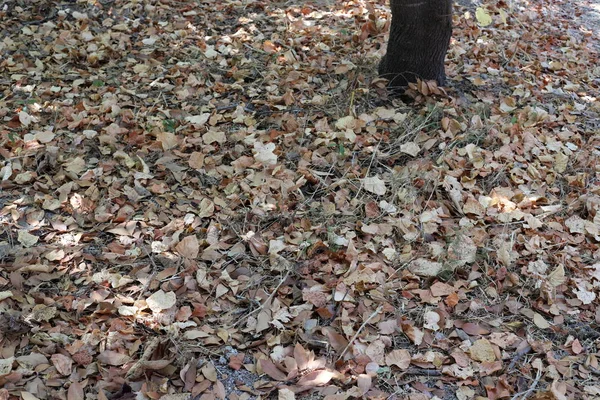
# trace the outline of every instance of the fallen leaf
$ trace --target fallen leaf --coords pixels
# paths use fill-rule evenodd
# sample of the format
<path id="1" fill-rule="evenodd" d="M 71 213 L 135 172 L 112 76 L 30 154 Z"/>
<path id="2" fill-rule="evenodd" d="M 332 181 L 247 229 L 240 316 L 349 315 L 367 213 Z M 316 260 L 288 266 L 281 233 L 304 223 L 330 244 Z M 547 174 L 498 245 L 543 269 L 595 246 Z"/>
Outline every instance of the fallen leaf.
<path id="1" fill-rule="evenodd" d="M 492 19 L 491 17 L 485 9 L 481 7 L 477 7 L 476 12 L 476 18 L 481 27 L 485 27 L 491 24 L 492 23 Z"/>
<path id="2" fill-rule="evenodd" d="M 363 396 L 371 389 L 372 385 L 372 377 L 366 374 L 360 374 L 357 379 L 357 385 L 360 390 L 361 395 L 363 395 Z"/>
<path id="3" fill-rule="evenodd" d="M 97 359 L 101 362 L 110 365 L 114 366 L 118 366 L 123 365 L 132 359 L 126 354 L 110 350 L 106 350 L 98 355 Z"/>
<path id="4" fill-rule="evenodd" d="M 386 193 L 387 189 L 384 181 L 379 178 L 375 176 L 373 177 L 367 177 L 362 180 L 364 189 L 369 192 L 382 196 Z"/>
<path id="5" fill-rule="evenodd" d="M 285 388 L 282 388 L 278 390 L 278 395 L 277 400 L 295 400 L 295 393 L 289 389 Z"/>
<path id="6" fill-rule="evenodd" d="M 386 365 L 390 366 L 395 365 L 402 370 L 406 370 L 410 365 L 411 360 L 411 356 L 408 350 L 402 349 L 398 349 L 392 351 L 385 356 Z"/>
<path id="7" fill-rule="evenodd" d="M 286 374 L 279 369 L 272 361 L 266 359 L 258 360 L 263 371 L 273 379 L 279 381 L 285 381 L 287 378 Z"/>
<path id="8" fill-rule="evenodd" d="M 51 355 L 51 360 L 55 368 L 57 369 L 58 373 L 65 376 L 71 374 L 72 370 L 72 366 L 73 360 L 65 355 L 58 353 Z"/>
<path id="9" fill-rule="evenodd" d="M 17 236 L 17 240 L 25 247 L 31 247 L 33 246 L 37 243 L 39 239 L 37 236 L 33 235 L 28 232 L 24 230 L 19 230 Z"/>
<path id="10" fill-rule="evenodd" d="M 297 385 L 305 387 L 311 387 L 322 386 L 328 383 L 333 377 L 334 373 L 327 370 L 316 370 L 318 371 L 313 371 L 303 376 L 298 380 Z"/>
<path id="11" fill-rule="evenodd" d="M 444 266 L 440 263 L 421 258 L 410 263 L 408 267 L 409 271 L 410 271 L 416 275 L 429 277 L 433 277 L 438 275 L 442 270 Z"/>
<path id="12" fill-rule="evenodd" d="M 406 154 L 408 154 L 412 156 L 412 157 L 416 157 L 420 151 L 420 148 L 416 143 L 412 142 L 408 142 L 406 143 L 401 145 L 400 147 L 400 151 Z"/>
<path id="13" fill-rule="evenodd" d="M 254 156 L 255 160 L 265 165 L 273 165 L 277 163 L 277 155 L 273 153 L 276 147 L 274 143 L 267 143 L 266 145 L 259 142 L 254 142 Z"/>
<path id="14" fill-rule="evenodd" d="M 175 250 L 183 257 L 190 259 L 194 259 L 198 257 L 199 252 L 200 248 L 199 242 L 196 235 L 191 235 L 184 238 L 175 246 Z"/>
<path id="15" fill-rule="evenodd" d="M 440 316 L 437 312 L 433 311 L 426 311 L 423 317 L 424 322 L 423 327 L 423 328 L 428 329 L 435 331 L 439 330 L 440 328 L 441 327 L 437 324 L 440 322 Z"/>
<path id="16" fill-rule="evenodd" d="M 169 292 L 165 292 L 161 289 L 156 292 L 146 299 L 146 302 L 149 308 L 155 313 L 159 313 L 174 306 L 177 300 L 175 293 L 171 291 Z"/>
<path id="17" fill-rule="evenodd" d="M 486 339 L 479 339 L 473 343 L 473 345 L 469 349 L 469 353 L 472 359 L 476 361 L 485 362 L 492 362 L 496 360 L 495 352 L 490 342 Z"/>
<path id="18" fill-rule="evenodd" d="M 541 329 L 546 329 L 550 328 L 550 324 L 547 321 L 541 314 L 534 312 L 533 316 L 533 320 L 537 327 Z"/>

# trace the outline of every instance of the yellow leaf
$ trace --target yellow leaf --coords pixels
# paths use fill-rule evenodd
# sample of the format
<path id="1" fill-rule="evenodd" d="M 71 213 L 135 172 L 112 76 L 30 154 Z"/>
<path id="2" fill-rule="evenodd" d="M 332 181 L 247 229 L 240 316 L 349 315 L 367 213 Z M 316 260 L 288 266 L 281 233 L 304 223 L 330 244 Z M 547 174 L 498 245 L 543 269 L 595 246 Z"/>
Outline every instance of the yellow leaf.
<path id="1" fill-rule="evenodd" d="M 556 287 L 562 284 L 566 281 L 565 274 L 564 266 L 561 264 L 553 271 L 549 274 L 548 279 L 548 280 L 552 286 Z"/>
<path id="2" fill-rule="evenodd" d="M 541 329 L 546 329 L 550 327 L 550 325 L 548 322 L 542 315 L 538 313 L 534 313 L 533 320 L 536 325 L 537 326 Z"/>
<path id="3" fill-rule="evenodd" d="M 476 18 L 480 26 L 484 27 L 489 25 L 493 22 L 491 17 L 484 8 L 480 7 L 479 6 L 476 10 Z"/>
<path id="4" fill-rule="evenodd" d="M 472 359 L 477 361 L 484 362 L 492 362 L 496 360 L 496 356 L 493 347 L 490 342 L 486 339 L 480 339 L 475 341 L 469 350 L 470 355 Z"/>

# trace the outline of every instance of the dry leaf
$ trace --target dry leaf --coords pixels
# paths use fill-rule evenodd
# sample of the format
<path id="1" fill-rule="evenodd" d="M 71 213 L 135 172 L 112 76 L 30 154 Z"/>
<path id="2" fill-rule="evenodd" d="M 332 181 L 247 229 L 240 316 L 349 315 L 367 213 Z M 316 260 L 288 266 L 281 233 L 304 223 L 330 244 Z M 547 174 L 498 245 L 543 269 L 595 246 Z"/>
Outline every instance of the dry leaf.
<path id="1" fill-rule="evenodd" d="M 334 374 L 333 372 L 326 370 L 316 370 L 318 371 L 313 371 L 301 377 L 297 384 L 299 386 L 307 387 L 311 387 L 322 386 L 326 384 L 333 378 Z"/>
<path id="2" fill-rule="evenodd" d="M 295 393 L 289 389 L 285 388 L 283 388 L 278 390 L 278 395 L 277 400 L 295 400 Z"/>
<path id="3" fill-rule="evenodd" d="M 205 378 L 212 382 L 216 382 L 217 380 L 217 372 L 212 362 L 207 362 L 201 369 L 201 371 Z"/>
<path id="4" fill-rule="evenodd" d="M 366 374 L 360 374 L 357 378 L 357 385 L 360 390 L 361 395 L 364 396 L 370 389 L 372 385 L 372 377 Z"/>
<path id="5" fill-rule="evenodd" d="M 314 358 L 309 351 L 305 350 L 300 344 L 296 344 L 294 348 L 294 357 L 297 366 L 300 371 L 306 370 L 309 366 L 309 361 Z"/>
<path id="6" fill-rule="evenodd" d="M 389 366 L 395 365 L 402 370 L 406 370 L 410 365 L 411 360 L 411 356 L 408 350 L 402 349 L 397 349 L 399 350 L 394 350 L 387 354 L 385 358 L 385 364 Z"/>
<path id="7" fill-rule="evenodd" d="M 473 343 L 469 350 L 469 353 L 472 359 L 476 361 L 487 362 L 492 362 L 496 360 L 495 352 L 490 342 L 486 339 L 479 339 Z"/>
<path id="8" fill-rule="evenodd" d="M 169 150 L 178 146 L 179 142 L 177 138 L 174 133 L 168 132 L 161 132 L 157 134 L 157 139 L 161 144 L 164 151 Z"/>
<path id="9" fill-rule="evenodd" d="M 451 262 L 458 266 L 463 266 L 475 262 L 476 259 L 477 247 L 474 243 L 473 239 L 465 235 L 459 234 L 450 244 L 448 250 L 448 257 Z"/>
<path id="10" fill-rule="evenodd" d="M 490 333 L 490 331 L 484 327 L 478 324 L 474 323 L 466 323 L 459 325 L 455 325 L 465 331 L 467 334 L 476 336 L 481 335 L 486 335 Z"/>
<path id="11" fill-rule="evenodd" d="M 264 372 L 268 375 L 273 379 L 279 381 L 284 381 L 287 379 L 287 375 L 278 368 L 272 361 L 265 359 L 261 359 L 259 362 L 260 366 Z"/>
<path id="12" fill-rule="evenodd" d="M 443 265 L 440 263 L 421 258 L 413 261 L 408 267 L 409 271 L 410 271 L 416 275 L 429 277 L 433 277 L 438 275 L 443 269 Z"/>
<path id="13" fill-rule="evenodd" d="M 130 361 L 131 359 L 127 354 L 121 353 L 115 351 L 109 350 L 105 350 L 97 356 L 98 361 L 107 364 L 114 366 L 119 366 L 124 364 Z"/>
<path id="14" fill-rule="evenodd" d="M 24 230 L 19 230 L 17 236 L 17 240 L 25 247 L 31 247 L 33 246 L 37 243 L 39 239 L 37 236 L 33 235 L 28 232 Z"/>
<path id="15" fill-rule="evenodd" d="M 51 355 L 51 360 L 58 373 L 62 375 L 70 375 L 72 371 L 72 366 L 73 360 L 65 355 L 58 353 Z"/>
<path id="16" fill-rule="evenodd" d="M 481 7 L 477 7 L 476 12 L 476 18 L 480 26 L 485 27 L 491 24 L 492 23 L 492 19 L 491 17 L 485 9 Z"/>
<path id="17" fill-rule="evenodd" d="M 418 329 L 411 325 L 402 325 L 402 328 L 405 335 L 417 346 L 421 344 L 423 340 L 424 334 L 421 330 Z"/>
<path id="18" fill-rule="evenodd" d="M 198 239 L 195 235 L 191 235 L 184 238 L 175 246 L 175 250 L 183 257 L 191 259 L 196 259 L 198 256 L 200 247 Z"/>
<path id="19" fill-rule="evenodd" d="M 367 177 L 362 180 L 364 189 L 369 192 L 382 196 L 386 193 L 387 189 L 384 181 L 376 176 L 372 177 Z"/>
<path id="20" fill-rule="evenodd" d="M 440 321 L 440 316 L 437 312 L 433 311 L 428 311 L 424 313 L 423 319 L 424 321 L 423 328 L 428 329 L 435 331 L 439 330 L 440 326 L 438 324 Z"/>
<path id="21" fill-rule="evenodd" d="M 420 151 L 420 148 L 416 143 L 412 142 L 408 142 L 406 143 L 401 145 L 400 147 L 400 151 L 407 154 L 411 155 L 412 157 L 416 157 Z"/>
<path id="22" fill-rule="evenodd" d="M 254 142 L 254 156 L 255 160 L 265 165 L 273 165 L 277 163 L 277 155 L 273 153 L 276 147 L 274 143 L 267 143 L 266 145 L 259 142 Z"/>
<path id="23" fill-rule="evenodd" d="M 564 266 L 560 263 L 548 276 L 548 280 L 551 285 L 555 287 L 559 286 L 565 283 L 566 281 Z"/>
<path id="24" fill-rule="evenodd" d="M 177 300 L 175 293 L 171 291 L 169 292 L 164 292 L 163 290 L 159 290 L 146 299 L 146 302 L 149 308 L 155 313 L 159 313 L 174 306 Z"/>
<path id="25" fill-rule="evenodd" d="M 85 399 L 84 392 L 82 385 L 78 382 L 72 382 L 69 387 L 68 391 L 67 392 L 67 400 L 83 400 Z"/>
<path id="26" fill-rule="evenodd" d="M 550 324 L 547 321 L 541 314 L 534 312 L 533 316 L 533 320 L 537 327 L 541 329 L 546 329 L 550 328 Z"/>

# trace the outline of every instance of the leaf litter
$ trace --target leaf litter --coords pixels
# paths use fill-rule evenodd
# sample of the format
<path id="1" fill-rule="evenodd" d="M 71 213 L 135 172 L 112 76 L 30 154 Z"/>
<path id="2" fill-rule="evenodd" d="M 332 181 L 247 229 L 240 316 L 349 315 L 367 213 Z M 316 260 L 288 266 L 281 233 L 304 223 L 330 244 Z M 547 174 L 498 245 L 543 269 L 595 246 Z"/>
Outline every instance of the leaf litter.
<path id="1" fill-rule="evenodd" d="M 411 104 L 387 97 L 385 82 L 375 75 L 391 20 L 387 7 L 375 1 L 306 2 L 216 1 L 114 1 L 108 2 L 5 2 L 0 10 L 4 34 L 0 42 L 1 191 L 0 202 L 0 396 L 4 399 L 86 398 L 241 399 L 259 398 L 538 399 L 596 398 L 600 394 L 598 356 L 600 314 L 597 297 L 600 286 L 598 153 L 599 105 L 598 29 L 589 11 L 595 3 L 494 1 L 472 7 L 456 6 L 454 35 L 447 59 L 448 88 L 421 81 L 406 91 Z"/>

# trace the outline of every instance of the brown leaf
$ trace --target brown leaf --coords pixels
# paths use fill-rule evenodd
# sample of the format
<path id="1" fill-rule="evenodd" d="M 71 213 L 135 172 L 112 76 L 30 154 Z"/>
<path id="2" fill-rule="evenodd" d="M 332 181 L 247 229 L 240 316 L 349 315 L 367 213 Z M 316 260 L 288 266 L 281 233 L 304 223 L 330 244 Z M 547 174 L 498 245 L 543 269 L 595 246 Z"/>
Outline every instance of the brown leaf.
<path id="1" fill-rule="evenodd" d="M 389 320 L 380 322 L 378 325 L 379 330 L 381 334 L 386 335 L 394 334 L 395 333 L 397 328 L 397 324 L 396 320 L 391 319 Z"/>
<path id="2" fill-rule="evenodd" d="M 316 370 L 318 371 L 313 371 L 303 376 L 297 383 L 298 386 L 310 387 L 321 386 L 327 384 L 331 380 L 334 375 L 334 373 L 330 371 L 326 370 Z"/>
<path id="3" fill-rule="evenodd" d="M 308 302 L 319 308 L 323 307 L 327 304 L 328 300 L 328 294 L 325 293 L 321 287 L 316 285 L 311 288 L 307 288 L 303 289 L 302 293 L 302 297 L 304 301 Z"/>
<path id="4" fill-rule="evenodd" d="M 408 350 L 404 349 L 396 349 L 387 354 L 385 358 L 386 365 L 390 366 L 395 365 L 402 370 L 406 370 L 410 365 L 411 360 L 411 356 Z"/>
<path id="5" fill-rule="evenodd" d="M 467 334 L 472 335 L 485 335 L 489 334 L 489 330 L 475 323 L 461 323 L 459 327 L 456 323 L 459 321 L 455 321 L 455 326 L 464 330 Z"/>
<path id="6" fill-rule="evenodd" d="M 82 385 L 78 382 L 72 382 L 67 392 L 67 400 L 84 400 L 85 398 L 83 389 Z"/>
<path id="7" fill-rule="evenodd" d="M 584 347 L 583 347 L 578 339 L 576 339 L 572 342 L 571 347 L 571 348 L 574 354 L 580 354 L 584 349 Z"/>
<path id="8" fill-rule="evenodd" d="M 199 170 L 204 167 L 204 154 L 203 154 L 199 152 L 193 152 L 190 156 L 188 163 L 191 168 Z"/>
<path id="9" fill-rule="evenodd" d="M 470 355 L 472 359 L 476 361 L 487 362 L 492 362 L 496 360 L 495 352 L 490 342 L 486 339 L 479 339 L 473 343 L 469 350 Z"/>
<path id="10" fill-rule="evenodd" d="M 175 249 L 182 257 L 192 259 L 197 259 L 199 252 L 199 241 L 195 235 L 190 235 L 181 240 L 175 247 Z"/>
<path id="11" fill-rule="evenodd" d="M 236 354 L 231 354 L 229 360 L 228 366 L 236 371 L 240 369 L 243 364 L 244 359 L 245 357 L 245 353 L 240 353 Z"/>
<path id="12" fill-rule="evenodd" d="M 338 354 L 345 349 L 348 344 L 347 339 L 343 336 L 335 331 L 332 327 L 323 327 L 322 332 L 327 336 L 328 342 L 333 348 Z"/>
<path id="13" fill-rule="evenodd" d="M 301 371 L 306 370 L 308 366 L 310 359 L 312 358 L 310 352 L 306 350 L 298 343 L 297 343 L 294 348 L 294 358 L 297 364 L 298 369 Z"/>
<path id="14" fill-rule="evenodd" d="M 362 396 L 363 395 L 364 396 L 370 389 L 372 385 L 372 377 L 366 374 L 360 374 L 357 379 L 357 385 L 360 390 Z"/>
<path id="15" fill-rule="evenodd" d="M 172 361 L 173 360 L 154 360 L 150 361 L 141 361 L 141 365 L 143 369 L 148 370 L 159 370 L 164 368 L 170 365 Z"/>
<path id="16" fill-rule="evenodd" d="M 543 329 L 547 329 L 551 326 L 545 318 L 540 314 L 534 311 L 533 316 L 533 321 L 538 328 Z"/>
<path id="17" fill-rule="evenodd" d="M 417 276 L 433 277 L 437 275 L 442 271 L 443 267 L 441 263 L 428 260 L 426 259 L 420 258 L 413 261 L 409 264 L 408 269 Z"/>
<path id="18" fill-rule="evenodd" d="M 146 303 L 151 310 L 155 313 L 159 313 L 164 310 L 168 310 L 176 304 L 177 298 L 175 293 L 171 291 L 165 292 L 161 289 L 154 293 L 146 299 Z"/>
<path id="19" fill-rule="evenodd" d="M 258 333 L 268 329 L 272 320 L 271 315 L 272 315 L 271 311 L 267 308 L 268 304 L 267 303 L 259 313 L 257 317 L 257 323 L 255 327 L 255 331 Z"/>
<path id="20" fill-rule="evenodd" d="M 221 381 L 217 380 L 217 382 L 215 382 L 214 389 L 215 398 L 223 400 L 226 399 L 227 393 L 223 384 Z"/>
<path id="21" fill-rule="evenodd" d="M 121 353 L 114 351 L 110 350 L 106 350 L 98 355 L 98 360 L 101 362 L 109 365 L 118 366 L 122 365 L 130 361 L 131 359 L 127 354 Z"/>
<path id="22" fill-rule="evenodd" d="M 212 382 L 216 382 L 217 380 L 217 372 L 212 362 L 207 362 L 201 369 L 201 371 L 205 378 Z"/>
<path id="23" fill-rule="evenodd" d="M 284 381 L 287 379 L 287 375 L 283 372 L 271 361 L 267 359 L 259 359 L 260 366 L 264 372 L 268 375 L 273 379 L 279 381 Z"/>
<path id="24" fill-rule="evenodd" d="M 64 375 L 70 375 L 73 362 L 71 358 L 59 353 L 51 355 L 51 360 L 53 364 L 57 370 L 59 374 Z"/>
<path id="25" fill-rule="evenodd" d="M 367 346 L 365 353 L 370 359 L 380 365 L 385 365 L 385 356 L 384 351 L 385 349 L 385 345 L 382 340 L 376 339 Z"/>
<path id="26" fill-rule="evenodd" d="M 423 341 L 424 333 L 420 330 L 409 324 L 402 323 L 402 329 L 405 335 L 416 345 L 420 345 Z"/>
<path id="27" fill-rule="evenodd" d="M 181 370 L 179 374 L 180 377 L 184 383 L 184 390 L 189 391 L 192 389 L 196 382 L 195 381 L 197 373 L 197 360 L 193 357 Z"/>
<path id="28" fill-rule="evenodd" d="M 448 295 L 444 301 L 444 302 L 447 306 L 452 308 L 456 306 L 459 302 L 458 294 L 456 293 L 452 293 Z"/>
<path id="29" fill-rule="evenodd" d="M 455 293 L 455 289 L 452 286 L 442 282 L 435 282 L 430 288 L 431 292 L 434 297 L 440 297 L 447 296 L 451 294 Z"/>

